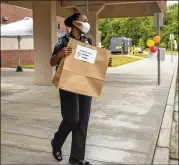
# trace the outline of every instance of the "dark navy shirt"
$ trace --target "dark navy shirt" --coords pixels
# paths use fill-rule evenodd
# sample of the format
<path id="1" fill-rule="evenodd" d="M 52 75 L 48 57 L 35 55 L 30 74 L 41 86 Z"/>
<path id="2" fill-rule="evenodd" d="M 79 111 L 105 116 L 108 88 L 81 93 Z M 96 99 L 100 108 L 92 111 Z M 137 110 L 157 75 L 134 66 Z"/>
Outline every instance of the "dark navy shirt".
<path id="1" fill-rule="evenodd" d="M 56 54 L 62 50 L 62 49 L 68 45 L 69 39 L 70 38 L 72 38 L 82 42 L 86 42 L 91 45 L 92 45 L 92 41 L 88 38 L 84 36 L 80 36 L 80 38 L 79 39 L 75 37 L 72 33 L 69 33 L 64 36 L 58 39 L 57 43 L 56 44 L 53 52 L 52 55 L 58 55 Z"/>
<path id="2" fill-rule="evenodd" d="M 57 55 L 57 53 L 61 51 L 63 48 L 67 46 L 70 38 L 71 38 L 75 39 L 84 43 L 88 43 L 88 44 L 92 45 L 92 41 L 88 38 L 84 36 L 80 36 L 80 38 L 76 38 L 72 33 L 69 33 L 64 36 L 58 39 L 58 40 L 55 46 L 54 50 L 52 54 L 53 57 L 53 55 Z M 59 63 L 56 67 L 56 71 L 57 70 Z"/>

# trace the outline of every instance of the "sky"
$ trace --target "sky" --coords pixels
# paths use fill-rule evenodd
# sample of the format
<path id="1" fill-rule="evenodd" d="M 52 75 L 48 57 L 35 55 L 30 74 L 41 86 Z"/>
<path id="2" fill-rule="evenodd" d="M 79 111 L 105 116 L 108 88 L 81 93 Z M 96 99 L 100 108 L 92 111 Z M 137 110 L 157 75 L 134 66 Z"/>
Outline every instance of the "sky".
<path id="1" fill-rule="evenodd" d="M 167 0 L 167 5 L 171 4 L 178 3 L 178 0 Z"/>

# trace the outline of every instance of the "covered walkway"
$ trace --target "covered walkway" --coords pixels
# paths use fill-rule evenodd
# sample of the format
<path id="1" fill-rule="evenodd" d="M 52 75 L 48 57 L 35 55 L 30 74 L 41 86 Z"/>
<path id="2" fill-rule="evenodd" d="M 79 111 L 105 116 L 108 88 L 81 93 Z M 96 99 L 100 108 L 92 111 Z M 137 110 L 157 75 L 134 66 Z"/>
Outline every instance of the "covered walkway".
<path id="1" fill-rule="evenodd" d="M 166 1 L 155 1 L 157 0 L 149 1 L 126 0 L 120 1 L 90 1 L 92 0 L 80 1 L 61 0 L 55 1 L 3 1 L 1 2 L 7 3 L 18 6 L 28 8 L 33 10 L 34 30 L 34 44 L 35 76 L 34 74 L 35 79 L 34 83 L 37 85 L 51 85 L 53 74 L 53 69 L 50 67 L 49 62 L 51 55 L 53 49 L 56 42 L 56 16 L 66 17 L 76 12 L 80 12 L 85 14 L 88 16 L 91 27 L 90 35 L 92 36 L 94 45 L 99 45 L 100 39 L 98 32 L 98 27 L 97 20 L 100 18 L 116 18 L 127 17 L 148 16 L 152 16 L 156 13 L 163 12 L 165 13 L 166 9 Z"/>

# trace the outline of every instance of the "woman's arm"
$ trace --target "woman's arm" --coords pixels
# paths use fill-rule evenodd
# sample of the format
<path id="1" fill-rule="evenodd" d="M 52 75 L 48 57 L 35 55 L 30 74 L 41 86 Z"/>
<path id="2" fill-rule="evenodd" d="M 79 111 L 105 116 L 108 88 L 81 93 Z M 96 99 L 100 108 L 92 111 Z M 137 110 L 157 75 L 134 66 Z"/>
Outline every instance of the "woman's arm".
<path id="1" fill-rule="evenodd" d="M 61 59 L 62 58 L 71 54 L 72 52 L 72 48 L 68 46 L 63 48 L 61 49 L 63 50 L 61 50 L 52 56 L 50 60 L 50 64 L 52 67 L 58 65 Z"/>
<path id="2" fill-rule="evenodd" d="M 64 46 L 64 42 L 63 38 L 62 38 L 57 41 L 59 42 L 57 42 L 53 52 L 52 56 L 50 60 L 50 64 L 53 68 L 53 66 L 57 66 L 60 62 L 61 58 L 66 56 L 72 53 L 72 48 L 70 47 L 66 47 Z"/>
<path id="3" fill-rule="evenodd" d="M 112 67 L 112 58 L 110 56 L 109 60 L 108 67 Z"/>
<path id="4" fill-rule="evenodd" d="M 52 67 L 58 65 L 61 59 L 60 54 L 59 56 L 59 52 L 63 49 L 64 45 L 64 43 L 63 38 L 60 38 L 57 42 L 55 46 L 54 50 L 52 54 L 52 56 L 50 60 L 50 64 Z"/>
<path id="5" fill-rule="evenodd" d="M 59 64 L 59 63 L 61 59 L 62 58 L 58 55 L 53 55 L 50 60 L 50 64 L 52 68 L 53 67 Z"/>

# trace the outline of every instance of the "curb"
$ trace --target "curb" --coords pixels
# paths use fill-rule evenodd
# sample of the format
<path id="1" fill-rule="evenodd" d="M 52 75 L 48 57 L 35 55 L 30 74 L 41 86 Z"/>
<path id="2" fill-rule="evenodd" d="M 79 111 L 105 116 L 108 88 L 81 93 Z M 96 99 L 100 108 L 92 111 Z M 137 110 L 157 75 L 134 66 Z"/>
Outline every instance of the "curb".
<path id="1" fill-rule="evenodd" d="M 174 107 L 176 90 L 177 78 L 177 70 L 178 64 L 176 64 L 174 70 L 173 76 L 171 84 L 167 101 L 163 118 L 162 124 L 160 130 L 156 147 L 153 160 L 153 165 L 162 164 L 169 164 L 170 144 L 171 138 L 171 134 L 173 118 Z"/>

